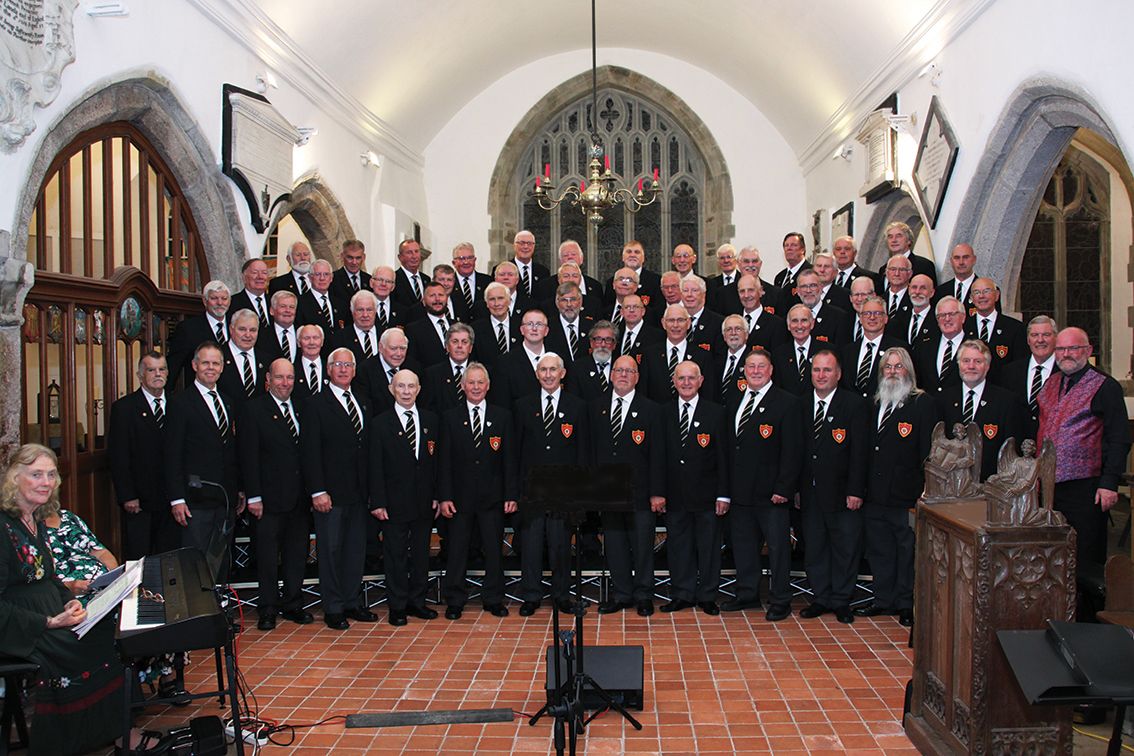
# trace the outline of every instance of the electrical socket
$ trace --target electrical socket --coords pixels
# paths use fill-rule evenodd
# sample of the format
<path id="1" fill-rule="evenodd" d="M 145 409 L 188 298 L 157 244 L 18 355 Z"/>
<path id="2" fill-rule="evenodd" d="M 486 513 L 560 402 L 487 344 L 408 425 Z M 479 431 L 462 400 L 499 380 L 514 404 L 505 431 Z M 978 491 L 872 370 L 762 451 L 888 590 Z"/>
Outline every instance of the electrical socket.
<path id="1" fill-rule="evenodd" d="M 257 731 L 242 730 L 242 737 L 244 742 L 251 745 L 266 746 L 269 742 L 267 734 Z M 225 734 L 228 742 L 235 742 L 235 727 L 230 723 L 225 726 Z"/>

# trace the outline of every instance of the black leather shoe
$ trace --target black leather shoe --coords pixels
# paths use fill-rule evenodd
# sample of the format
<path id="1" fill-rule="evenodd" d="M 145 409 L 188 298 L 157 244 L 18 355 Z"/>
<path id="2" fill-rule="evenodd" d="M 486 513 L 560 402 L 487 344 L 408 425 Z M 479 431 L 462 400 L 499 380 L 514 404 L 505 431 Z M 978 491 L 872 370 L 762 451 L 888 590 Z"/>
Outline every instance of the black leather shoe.
<path id="1" fill-rule="evenodd" d="M 267 614 L 260 617 L 257 624 L 257 629 L 261 631 L 270 631 L 276 628 L 276 614 Z"/>
<path id="2" fill-rule="evenodd" d="M 765 619 L 770 622 L 776 622 L 785 619 L 791 615 L 792 611 L 790 605 L 782 604 L 771 604 L 766 612 Z"/>
<path id="3" fill-rule="evenodd" d="M 914 617 L 912 609 L 901 609 L 898 613 L 898 618 L 899 624 L 905 627 L 913 627 L 914 623 Z"/>
<path id="4" fill-rule="evenodd" d="M 880 606 L 874 603 L 872 603 L 854 610 L 855 615 L 863 617 L 871 617 L 894 614 L 896 612 L 892 608 Z"/>
<path id="5" fill-rule="evenodd" d="M 393 626 L 398 627 L 407 625 L 407 620 L 406 613 L 403 611 L 391 609 L 388 613 L 388 623 Z"/>
<path id="6" fill-rule="evenodd" d="M 314 619 L 312 614 L 302 609 L 297 609 L 293 610 L 285 610 L 280 612 L 278 616 L 297 624 L 304 625 L 312 623 Z"/>
<path id="7" fill-rule="evenodd" d="M 521 605 L 519 611 L 520 616 L 532 616 L 540 606 L 540 602 L 536 601 L 524 601 Z"/>
<path id="8" fill-rule="evenodd" d="M 712 616 L 717 616 L 720 614 L 721 610 L 716 601 L 704 601 L 697 604 L 698 608 L 707 615 Z"/>
<path id="9" fill-rule="evenodd" d="M 378 616 L 367 609 L 345 609 L 344 614 L 347 618 L 366 623 L 375 622 L 378 620 Z"/>
<path id="10" fill-rule="evenodd" d="M 845 624 L 853 624 L 855 616 L 848 606 L 843 607 L 837 607 L 833 610 L 838 622 Z"/>
<path id="11" fill-rule="evenodd" d="M 445 611 L 445 618 L 449 620 L 459 620 L 462 615 L 462 608 L 455 606 L 448 606 Z"/>
<path id="12" fill-rule="evenodd" d="M 406 607 L 405 613 L 410 616 L 424 620 L 431 620 L 438 617 L 438 612 L 430 608 L 422 606 L 415 606 L 411 605 Z"/>
<path id="13" fill-rule="evenodd" d="M 648 617 L 654 614 L 654 605 L 652 600 L 645 600 L 637 602 L 636 607 L 638 615 L 644 617 Z"/>
<path id="14" fill-rule="evenodd" d="M 694 606 L 693 602 L 682 599 L 674 599 L 664 604 L 659 609 L 664 613 L 669 613 L 683 610 Z"/>
<path id="15" fill-rule="evenodd" d="M 507 617 L 509 614 L 509 610 L 501 604 L 492 604 L 483 606 L 485 611 L 496 617 Z"/>
<path id="16" fill-rule="evenodd" d="M 759 599 L 743 600 L 735 599 L 724 603 L 720 607 L 721 611 L 726 612 L 737 612 L 749 609 L 763 609 L 762 603 Z"/>
<path id="17" fill-rule="evenodd" d="M 332 613 L 330 614 L 325 614 L 324 621 L 327 627 L 337 630 L 346 630 L 350 627 L 349 623 L 343 613 Z"/>
<path id="18" fill-rule="evenodd" d="M 598 612 L 601 614 L 611 614 L 616 613 L 628 608 L 634 607 L 635 603 L 628 601 L 619 601 L 612 599 L 599 603 Z"/>
<path id="19" fill-rule="evenodd" d="M 800 611 L 799 616 L 806 619 L 817 618 L 829 612 L 829 608 L 817 602 L 814 602 Z"/>

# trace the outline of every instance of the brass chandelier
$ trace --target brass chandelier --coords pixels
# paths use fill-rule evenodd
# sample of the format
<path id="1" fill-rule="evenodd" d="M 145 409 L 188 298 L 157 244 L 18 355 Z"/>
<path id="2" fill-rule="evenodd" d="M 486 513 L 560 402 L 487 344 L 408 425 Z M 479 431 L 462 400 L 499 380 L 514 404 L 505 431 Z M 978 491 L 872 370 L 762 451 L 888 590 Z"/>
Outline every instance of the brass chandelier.
<path id="1" fill-rule="evenodd" d="M 656 201 L 662 192 L 658 177 L 658 168 L 654 167 L 652 178 L 639 178 L 636 191 L 618 186 L 618 180 L 611 172 L 609 155 L 605 153 L 597 127 L 597 49 L 595 0 L 592 0 L 592 63 L 591 146 L 588 170 L 589 178 L 578 185 L 568 185 L 557 197 L 549 163 L 545 163 L 543 176 L 536 177 L 533 195 L 542 209 L 551 211 L 565 201 L 574 207 L 578 207 L 590 224 L 599 225 L 603 220 L 603 213 L 612 208 L 622 205 L 633 214 Z"/>

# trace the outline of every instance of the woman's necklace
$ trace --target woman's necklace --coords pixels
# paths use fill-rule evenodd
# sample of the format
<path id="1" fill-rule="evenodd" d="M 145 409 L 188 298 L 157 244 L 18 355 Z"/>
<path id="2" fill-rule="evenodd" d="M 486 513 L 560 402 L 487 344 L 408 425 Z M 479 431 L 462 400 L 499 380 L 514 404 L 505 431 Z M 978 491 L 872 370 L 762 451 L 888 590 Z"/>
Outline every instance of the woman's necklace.
<path id="1" fill-rule="evenodd" d="M 37 536 L 37 527 L 33 516 L 21 515 L 21 520 L 25 526 L 33 536 Z"/>

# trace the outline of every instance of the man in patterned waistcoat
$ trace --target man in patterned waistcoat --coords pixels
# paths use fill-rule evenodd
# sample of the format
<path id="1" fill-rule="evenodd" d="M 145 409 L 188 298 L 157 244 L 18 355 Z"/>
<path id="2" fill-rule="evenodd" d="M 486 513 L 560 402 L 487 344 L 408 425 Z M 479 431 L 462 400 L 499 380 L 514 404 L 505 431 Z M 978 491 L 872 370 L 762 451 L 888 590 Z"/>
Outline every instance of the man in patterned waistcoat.
<path id="1" fill-rule="evenodd" d="M 1081 328 L 1069 327 L 1057 333 L 1055 351 L 1058 373 L 1053 372 L 1039 395 L 1040 419 L 1037 446 L 1042 449 L 1043 440 L 1052 439 L 1056 449 L 1056 480 L 1054 507 L 1065 515 L 1077 534 L 1077 564 L 1105 563 L 1107 547 L 1107 513 L 1117 501 L 1117 489 L 1131 444 L 1123 391 L 1115 379 L 1088 363 L 1093 350 L 1087 335 Z"/>

